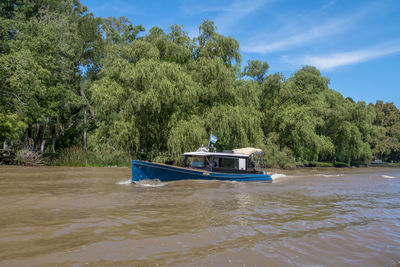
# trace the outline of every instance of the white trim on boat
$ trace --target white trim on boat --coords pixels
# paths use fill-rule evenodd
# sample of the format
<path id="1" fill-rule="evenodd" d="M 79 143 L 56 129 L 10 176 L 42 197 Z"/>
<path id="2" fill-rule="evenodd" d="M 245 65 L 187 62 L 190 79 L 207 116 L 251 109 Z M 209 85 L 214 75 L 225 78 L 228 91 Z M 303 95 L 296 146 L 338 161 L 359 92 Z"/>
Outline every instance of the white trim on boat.
<path id="1" fill-rule="evenodd" d="M 247 158 L 250 156 L 246 154 L 245 154 L 225 153 L 219 152 L 187 152 L 183 154 L 186 156 L 219 156 L 236 157 L 243 157 Z"/>

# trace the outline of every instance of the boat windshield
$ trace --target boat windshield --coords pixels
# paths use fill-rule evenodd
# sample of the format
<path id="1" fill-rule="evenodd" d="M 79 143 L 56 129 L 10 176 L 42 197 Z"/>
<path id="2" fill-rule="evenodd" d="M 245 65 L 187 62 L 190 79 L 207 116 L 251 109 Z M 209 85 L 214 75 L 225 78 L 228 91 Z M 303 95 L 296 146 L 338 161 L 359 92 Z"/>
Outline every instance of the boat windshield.
<path id="1" fill-rule="evenodd" d="M 189 163 L 188 161 L 190 167 L 200 168 L 205 167 L 207 162 L 206 163 L 206 158 L 204 157 L 198 157 L 194 156 L 196 157 L 189 157 L 188 159 Z"/>

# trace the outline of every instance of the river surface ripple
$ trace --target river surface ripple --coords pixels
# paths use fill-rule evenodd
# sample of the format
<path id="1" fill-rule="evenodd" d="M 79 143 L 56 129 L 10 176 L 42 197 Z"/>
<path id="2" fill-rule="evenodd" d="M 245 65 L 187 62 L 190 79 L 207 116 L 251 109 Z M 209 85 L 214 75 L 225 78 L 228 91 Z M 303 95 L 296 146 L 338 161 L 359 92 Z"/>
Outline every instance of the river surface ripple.
<path id="1" fill-rule="evenodd" d="M 274 180 L 273 184 L 211 181 L 184 181 L 134 184 L 130 183 L 130 168 L 8 167 L 0 167 L 0 266 L 79 266 L 87 264 L 91 266 L 153 266 L 157 265 L 180 266 L 400 266 L 400 169 L 378 168 L 344 169 L 303 169 L 273 173 Z"/>

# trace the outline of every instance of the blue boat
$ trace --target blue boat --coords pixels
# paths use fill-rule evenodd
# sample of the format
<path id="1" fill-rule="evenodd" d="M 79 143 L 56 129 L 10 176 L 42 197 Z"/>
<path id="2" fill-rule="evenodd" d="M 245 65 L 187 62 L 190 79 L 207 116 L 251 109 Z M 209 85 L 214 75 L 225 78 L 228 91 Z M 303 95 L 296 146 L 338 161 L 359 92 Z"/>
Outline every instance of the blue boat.
<path id="1" fill-rule="evenodd" d="M 178 166 L 160 163 L 132 160 L 132 182 L 138 182 L 142 180 L 155 179 L 162 181 L 184 180 L 189 179 L 214 180 L 237 181 L 251 181 L 272 182 L 272 178 L 261 169 L 261 158 L 262 150 L 253 148 L 244 148 L 221 152 L 210 152 L 208 147 L 201 147 L 195 152 L 190 152 L 184 153 L 184 158 L 182 166 Z"/>

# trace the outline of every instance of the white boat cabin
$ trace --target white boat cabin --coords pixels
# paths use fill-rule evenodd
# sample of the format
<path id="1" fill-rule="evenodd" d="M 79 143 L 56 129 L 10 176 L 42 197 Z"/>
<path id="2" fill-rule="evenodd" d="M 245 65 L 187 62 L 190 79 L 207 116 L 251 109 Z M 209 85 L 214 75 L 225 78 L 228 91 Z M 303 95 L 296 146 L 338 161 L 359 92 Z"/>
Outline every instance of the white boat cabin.
<path id="1" fill-rule="evenodd" d="M 195 152 L 190 152 L 184 153 L 184 159 L 183 166 L 188 167 L 202 169 L 214 172 L 231 173 L 261 173 L 261 160 L 262 150 L 255 148 L 249 148 L 251 147 L 237 149 L 221 152 L 211 152 L 205 147 L 201 147 Z"/>

